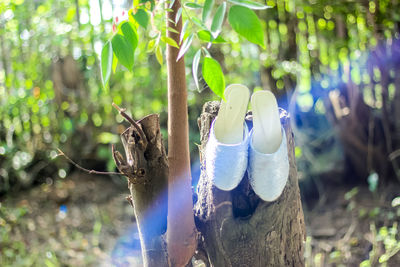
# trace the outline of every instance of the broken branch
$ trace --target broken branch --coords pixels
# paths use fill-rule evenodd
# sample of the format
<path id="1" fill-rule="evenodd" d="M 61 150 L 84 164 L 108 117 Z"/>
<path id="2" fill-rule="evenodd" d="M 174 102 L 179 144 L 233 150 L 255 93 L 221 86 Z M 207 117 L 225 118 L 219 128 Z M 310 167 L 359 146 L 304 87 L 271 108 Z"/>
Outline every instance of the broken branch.
<path id="1" fill-rule="evenodd" d="M 136 121 L 132 118 L 126 113 L 125 112 L 126 109 L 120 108 L 117 104 L 113 103 L 112 102 L 112 106 L 118 110 L 119 114 L 125 118 L 131 125 L 133 125 L 139 134 L 141 139 L 144 140 L 145 140 L 145 135 L 143 131 Z"/>

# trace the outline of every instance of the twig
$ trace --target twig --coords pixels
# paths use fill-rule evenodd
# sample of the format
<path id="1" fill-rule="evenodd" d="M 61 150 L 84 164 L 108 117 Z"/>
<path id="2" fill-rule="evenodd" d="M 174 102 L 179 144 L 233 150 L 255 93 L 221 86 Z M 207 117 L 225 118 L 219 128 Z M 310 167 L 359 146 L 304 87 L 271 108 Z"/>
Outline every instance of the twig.
<path id="1" fill-rule="evenodd" d="M 192 19 L 184 5 L 182 4 L 180 0 L 177 1 L 180 3 L 180 4 L 182 8 L 186 14 L 188 18 L 192 25 L 196 25 L 195 24 Z M 182 20 L 183 22 L 183 17 Z"/>
<path id="2" fill-rule="evenodd" d="M 347 244 L 351 236 L 356 228 L 357 224 L 358 224 L 356 220 L 352 220 L 352 222 L 347 231 L 343 237 L 343 238 L 338 241 L 341 242 L 345 244 Z"/>
<path id="3" fill-rule="evenodd" d="M 65 153 L 58 148 L 57 149 L 59 153 L 57 156 L 62 156 L 66 158 L 69 162 L 79 169 L 90 174 L 107 175 L 119 175 L 124 176 L 124 174 L 117 172 L 104 172 L 92 170 L 87 169 L 81 166 L 68 157 Z"/>
<path id="4" fill-rule="evenodd" d="M 126 113 L 125 112 L 126 109 L 120 108 L 117 104 L 113 103 L 112 102 L 112 106 L 118 110 L 120 115 L 122 115 L 131 125 L 135 127 L 140 136 L 142 140 L 146 140 L 145 137 L 143 130 L 141 128 L 135 120 L 133 119 Z"/>

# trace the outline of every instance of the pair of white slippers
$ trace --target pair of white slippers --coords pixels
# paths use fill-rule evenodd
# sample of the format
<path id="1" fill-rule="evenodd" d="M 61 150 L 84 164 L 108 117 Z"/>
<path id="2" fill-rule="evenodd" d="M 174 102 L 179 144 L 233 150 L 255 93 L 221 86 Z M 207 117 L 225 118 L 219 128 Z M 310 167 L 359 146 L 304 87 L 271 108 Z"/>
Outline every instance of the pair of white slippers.
<path id="1" fill-rule="evenodd" d="M 287 182 L 289 171 L 286 136 L 284 130 L 281 125 L 279 111 L 276 99 L 270 91 L 256 91 L 251 98 L 251 102 L 253 117 L 253 128 L 249 133 L 245 120 L 250 94 L 248 87 L 238 84 L 234 84 L 227 87 L 224 94 L 226 102 L 222 100 L 218 115 L 212 123 L 208 142 L 206 148 L 206 173 L 217 188 L 227 191 L 237 187 L 247 170 L 250 183 L 255 193 L 265 201 L 274 201 L 280 196 Z"/>

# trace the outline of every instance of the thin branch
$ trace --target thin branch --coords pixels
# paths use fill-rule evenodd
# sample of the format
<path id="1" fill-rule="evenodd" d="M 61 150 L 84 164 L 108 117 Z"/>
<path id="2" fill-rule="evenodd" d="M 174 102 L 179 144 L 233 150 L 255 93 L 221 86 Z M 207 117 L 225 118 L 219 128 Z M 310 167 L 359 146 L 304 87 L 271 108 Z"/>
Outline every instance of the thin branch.
<path id="1" fill-rule="evenodd" d="M 126 109 L 122 108 L 120 108 L 117 104 L 113 103 L 112 102 L 112 106 L 118 110 L 120 115 L 124 117 L 131 125 L 135 127 L 139 134 L 141 138 L 141 139 L 145 141 L 146 139 L 143 131 L 136 121 L 130 117 L 126 112 L 125 114 Z"/>
<path id="2" fill-rule="evenodd" d="M 177 0 L 180 4 L 182 8 L 186 14 L 189 20 L 192 24 L 192 25 L 196 25 L 195 24 L 192 19 L 190 15 L 189 14 L 189 13 L 185 7 L 181 2 L 180 0 Z M 183 16 L 182 18 L 182 23 L 183 21 Z"/>
<path id="3" fill-rule="evenodd" d="M 69 162 L 79 169 L 90 174 L 107 175 L 118 175 L 125 176 L 124 174 L 117 172 L 104 172 L 92 170 L 87 169 L 81 166 L 68 157 L 65 153 L 58 148 L 57 149 L 59 153 L 57 156 L 62 156 L 66 158 Z"/>
<path id="4" fill-rule="evenodd" d="M 175 0 L 179 2 L 182 8 L 189 20 L 192 25 L 196 25 L 193 21 L 190 15 L 189 14 L 189 13 L 185 7 L 184 4 L 182 4 L 180 0 Z M 212 42 L 210 41 L 207 46 L 207 50 L 208 49 L 212 46 Z M 183 16 L 181 16 L 182 22 L 183 24 Z M 212 35 L 211 38 L 213 38 Z M 176 26 L 176 23 L 175 24 Z"/>
<path id="5" fill-rule="evenodd" d="M 120 108 L 117 104 L 113 103 L 112 102 L 112 106 L 118 110 L 119 114 L 121 114 L 126 120 L 132 124 L 136 124 L 136 120 L 135 122 L 129 115 L 125 113 L 126 109 L 124 108 Z"/>

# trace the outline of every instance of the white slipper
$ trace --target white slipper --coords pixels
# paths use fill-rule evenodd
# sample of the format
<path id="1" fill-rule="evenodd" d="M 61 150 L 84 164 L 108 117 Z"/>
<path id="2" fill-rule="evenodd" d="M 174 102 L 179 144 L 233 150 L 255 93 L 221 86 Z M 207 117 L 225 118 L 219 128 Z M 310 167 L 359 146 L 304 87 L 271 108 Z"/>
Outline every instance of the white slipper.
<path id="1" fill-rule="evenodd" d="M 238 185 L 243 177 L 247 167 L 248 159 L 248 129 L 244 121 L 247 109 L 250 94 L 248 88 L 239 84 L 234 84 L 227 87 L 224 94 L 227 102 L 222 101 L 217 117 L 212 123 L 208 142 L 206 146 L 206 171 L 207 175 L 213 182 L 216 187 L 222 190 L 232 190 Z"/>
<path id="2" fill-rule="evenodd" d="M 253 115 L 253 128 L 250 133 L 249 158 L 248 172 L 250 183 L 254 191 L 259 197 L 265 201 L 274 201 L 280 196 L 287 182 L 289 171 L 289 166 L 286 136 L 284 130 L 281 125 L 279 111 L 275 96 L 269 91 L 258 91 L 252 95 L 251 100 Z"/>

